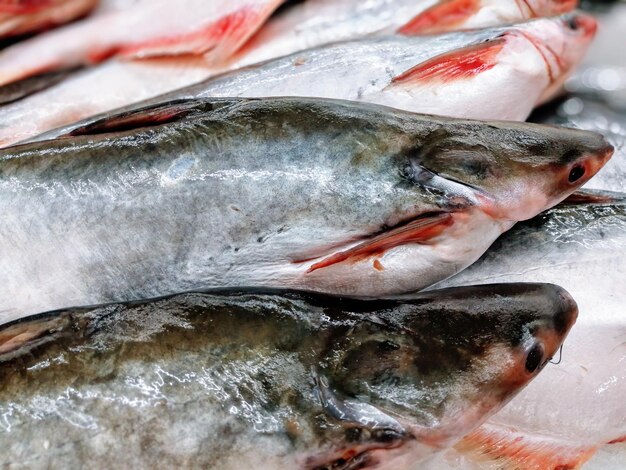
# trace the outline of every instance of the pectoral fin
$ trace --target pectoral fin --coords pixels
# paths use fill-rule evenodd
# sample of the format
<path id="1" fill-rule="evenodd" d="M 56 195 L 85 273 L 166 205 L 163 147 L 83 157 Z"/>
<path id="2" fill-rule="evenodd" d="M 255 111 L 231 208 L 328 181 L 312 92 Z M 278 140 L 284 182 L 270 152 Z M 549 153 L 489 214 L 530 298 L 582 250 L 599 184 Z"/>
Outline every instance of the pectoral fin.
<path id="1" fill-rule="evenodd" d="M 339 252 L 312 265 L 307 272 L 308 273 L 343 262 L 350 261 L 358 261 L 371 256 L 381 254 L 390 249 L 409 243 L 426 244 L 439 235 L 447 228 L 453 224 L 453 216 L 449 213 L 437 213 L 426 215 L 407 224 L 383 233 L 346 251 Z"/>

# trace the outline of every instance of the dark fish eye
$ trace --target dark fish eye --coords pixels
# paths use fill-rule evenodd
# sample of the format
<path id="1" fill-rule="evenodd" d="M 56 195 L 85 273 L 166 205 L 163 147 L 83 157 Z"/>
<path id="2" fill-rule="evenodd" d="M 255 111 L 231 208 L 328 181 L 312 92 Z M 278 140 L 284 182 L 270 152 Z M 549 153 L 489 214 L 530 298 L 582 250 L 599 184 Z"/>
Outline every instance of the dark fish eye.
<path id="1" fill-rule="evenodd" d="M 585 167 L 579 164 L 574 166 L 571 170 L 568 178 L 570 183 L 574 183 L 582 178 L 585 174 Z"/>
<path id="2" fill-rule="evenodd" d="M 576 31 L 579 29 L 580 25 L 576 17 L 574 16 L 572 16 L 566 21 L 567 25 L 572 31 Z"/>
<path id="3" fill-rule="evenodd" d="M 543 362 L 544 351 L 542 345 L 537 342 L 528 353 L 526 360 L 525 367 L 528 372 L 531 373 L 535 372 Z"/>

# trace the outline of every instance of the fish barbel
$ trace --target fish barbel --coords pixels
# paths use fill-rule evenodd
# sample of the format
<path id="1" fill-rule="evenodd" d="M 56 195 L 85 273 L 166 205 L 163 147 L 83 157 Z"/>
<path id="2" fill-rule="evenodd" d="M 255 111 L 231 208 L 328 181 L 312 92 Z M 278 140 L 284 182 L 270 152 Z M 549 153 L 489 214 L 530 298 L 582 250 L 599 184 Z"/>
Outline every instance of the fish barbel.
<path id="1" fill-rule="evenodd" d="M 210 97 L 231 97 L 304 96 L 365 101 L 417 112 L 467 118 L 525 120 L 537 101 L 549 89 L 579 61 L 595 29 L 594 19 L 581 13 L 553 19 L 542 19 L 515 26 L 426 37 L 385 37 L 346 42 L 309 50 L 213 78 L 148 101 L 154 103 L 183 98 Z M 76 120 L 126 103 L 126 92 L 132 91 L 133 100 L 151 95 L 158 88 L 171 86 L 173 82 L 156 79 L 150 70 L 168 71 L 167 65 L 156 63 L 148 71 L 145 64 L 128 65 L 111 62 L 95 70 L 89 71 L 41 93 L 3 108 L 0 114 L 0 143 L 5 146 L 66 124 L 72 124 L 35 138 L 41 140 L 55 137 L 87 123 Z M 111 78 L 97 77 L 101 72 Z"/>
<path id="2" fill-rule="evenodd" d="M 243 286 L 285 287 L 364 296 L 374 296 L 415 291 L 454 274 L 476 260 L 503 231 L 561 201 L 591 178 L 611 156 L 613 149 L 599 134 L 521 123 L 468 121 L 421 115 L 360 103 L 299 98 L 181 100 L 103 119 L 63 139 L 13 147 L 0 152 L 0 285 L 1 322 L 53 309 L 156 297 L 212 287 Z"/>
<path id="3" fill-rule="evenodd" d="M 96 63 L 113 56 L 132 58 L 185 54 L 202 54 L 209 64 L 224 61 L 244 43 L 280 4 L 283 0 L 186 0 L 174 2 L 170 0 L 151 0 L 132 3 L 126 8 L 108 8 L 99 14 L 72 25 L 66 26 L 18 43 L 0 51 L 0 85 L 6 84 L 44 72 L 73 67 L 83 64 Z"/>
<path id="4" fill-rule="evenodd" d="M 71 21 L 88 13 L 98 4 L 98 0 L 5 0 L 0 2 L 0 38 L 6 38 L 34 32 L 45 29 Z"/>
<path id="5" fill-rule="evenodd" d="M 578 316 L 576 304 L 566 291 L 554 285 L 510 284 L 455 289 L 419 294 L 408 300 L 360 301 L 297 293 L 230 292 L 186 295 L 157 301 L 60 312 L 0 329 L 0 340 L 36 332 L 38 346 L 27 355 L 0 366 L 3 387 L 0 393 L 0 440 L 4 463 L 17 462 L 34 469 L 52 461 L 65 468 L 78 468 L 89 462 L 89 468 L 173 466 L 220 468 L 385 469 L 411 468 L 456 442 L 504 404 L 539 373 L 559 347 Z M 48 334 L 52 343 L 43 348 Z"/>
<path id="6" fill-rule="evenodd" d="M 624 194 L 598 193 L 595 202 L 560 205 L 532 220 L 518 225 L 505 235 L 472 267 L 448 281 L 444 285 L 461 285 L 465 283 L 516 282 L 548 282 L 556 279 L 575 296 L 580 307 L 580 315 L 562 355 L 559 365 L 546 368 L 541 377 L 497 415 L 460 445 L 459 450 L 472 462 L 496 461 L 514 468 L 578 468 L 603 446 L 626 439 L 626 317 L 623 312 L 626 301 L 626 201 Z M 437 469 L 447 468 L 436 464 Z"/>

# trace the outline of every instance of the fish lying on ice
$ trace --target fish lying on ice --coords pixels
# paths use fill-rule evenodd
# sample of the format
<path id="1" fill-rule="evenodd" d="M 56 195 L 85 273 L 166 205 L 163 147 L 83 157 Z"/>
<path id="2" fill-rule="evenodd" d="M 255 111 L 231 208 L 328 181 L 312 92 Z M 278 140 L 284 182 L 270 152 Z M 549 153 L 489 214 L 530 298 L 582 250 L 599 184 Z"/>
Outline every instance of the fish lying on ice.
<path id="1" fill-rule="evenodd" d="M 595 30 L 595 22 L 592 17 L 582 14 L 573 14 L 559 18 L 537 20 L 522 25 L 438 36 L 375 38 L 335 44 L 302 52 L 239 71 L 231 72 L 151 100 L 156 102 L 195 97 L 226 97 L 305 96 L 366 101 L 418 112 L 481 119 L 525 120 L 541 96 L 557 85 L 580 60 Z M 145 65 L 129 66 L 125 64 L 118 68 L 119 62 L 110 62 L 100 68 L 67 80 L 60 85 L 2 109 L 0 113 L 0 143 L 5 146 L 66 124 L 79 127 L 86 124 L 76 120 L 122 104 L 148 96 L 160 88 L 170 86 L 172 82 L 155 80 L 150 73 L 144 74 Z M 41 141 L 70 131 L 66 127 L 36 138 Z M 124 72 L 131 70 L 139 79 L 133 82 Z M 142 86 L 145 81 L 152 83 L 149 87 Z"/>
<path id="2" fill-rule="evenodd" d="M 547 367 L 541 377 L 497 415 L 459 446 L 472 461 L 484 462 L 492 459 L 511 468 L 578 468 L 602 446 L 623 441 L 626 436 L 626 320 L 624 308 L 626 301 L 626 196 L 622 194 L 598 194 L 598 202 L 558 206 L 530 221 L 519 224 L 495 243 L 479 262 L 444 284 L 459 285 L 466 283 L 517 282 L 549 282 L 557 279 L 576 299 L 580 308 L 580 315 L 564 349 L 559 367 Z M 453 462 L 460 458 L 457 454 L 447 456 Z M 438 461 L 437 470 L 447 468 Z"/>
<path id="3" fill-rule="evenodd" d="M 270 19 L 230 60 L 232 68 L 248 65 L 337 41 L 352 40 L 366 35 L 399 33 L 409 35 L 479 28 L 522 22 L 531 18 L 552 16 L 565 13 L 574 9 L 578 1 L 543 0 L 526 2 L 514 0 L 380 0 L 364 2 L 360 0 L 308 0 L 292 7 Z"/>
<path id="4" fill-rule="evenodd" d="M 456 442 L 504 404 L 538 374 L 562 343 L 577 316 L 576 304 L 566 291 L 553 285 L 513 284 L 462 288 L 421 294 L 407 300 L 357 301 L 308 294 L 243 292 L 192 294 L 156 301 L 56 313 L 33 321 L 37 330 L 46 324 L 55 339 L 52 343 L 34 350 L 30 354 L 0 366 L 0 414 L 0 440 L 4 460 L 39 469 L 51 461 L 63 468 L 76 468 L 88 464 L 89 468 L 187 466 L 215 468 L 392 469 L 410 468 Z M 0 338 L 14 330 L 28 331 L 28 321 L 0 330 Z"/>
<path id="5" fill-rule="evenodd" d="M 228 99 L 177 101 L 107 118 L 62 139 L 13 147 L 0 152 L 0 284 L 0 322 L 58 308 L 151 298 L 212 287 L 235 286 L 286 287 L 372 297 L 418 290 L 454 274 L 478 259 L 497 237 L 517 221 L 527 219 L 564 199 L 588 180 L 610 159 L 613 149 L 601 136 L 587 132 L 521 123 L 472 121 L 420 115 L 384 107 L 349 102 L 300 98 Z"/>
<path id="6" fill-rule="evenodd" d="M 34 32 L 69 22 L 86 14 L 98 4 L 98 0 L 23 0 L 19 1 L 5 0 L 0 3 L 0 38 L 6 38 Z"/>
<path id="7" fill-rule="evenodd" d="M 192 53 L 203 54 L 208 63 L 218 63 L 226 59 L 241 46 L 270 15 L 283 0 L 225 0 L 221 1 L 187 0 L 173 2 L 169 0 L 150 0 L 133 3 L 126 8 L 112 8 L 79 22 L 18 43 L 0 51 L 0 85 L 9 83 L 41 73 L 101 61 L 114 55 L 132 58 Z"/>

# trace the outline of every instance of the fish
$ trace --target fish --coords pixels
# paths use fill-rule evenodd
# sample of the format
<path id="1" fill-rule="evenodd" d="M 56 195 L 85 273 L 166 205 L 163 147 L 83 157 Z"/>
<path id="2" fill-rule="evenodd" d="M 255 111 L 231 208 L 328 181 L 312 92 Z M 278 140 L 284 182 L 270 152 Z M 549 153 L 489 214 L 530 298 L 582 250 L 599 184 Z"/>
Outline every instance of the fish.
<path id="1" fill-rule="evenodd" d="M 518 282 L 549 282 L 556 279 L 576 298 L 580 309 L 578 320 L 569 337 L 557 367 L 546 368 L 543 375 L 499 413 L 468 437 L 448 459 L 454 463 L 461 457 L 470 462 L 486 465 L 496 461 L 505 468 L 579 468 L 599 450 L 609 451 L 626 437 L 626 403 L 623 398 L 626 391 L 626 318 L 623 311 L 626 300 L 626 195 L 621 193 L 588 192 L 596 198 L 564 203 L 529 221 L 519 224 L 501 238 L 477 263 L 455 277 L 443 283 L 441 287 L 467 283 Z M 475 468 L 467 465 L 451 465 L 451 468 Z M 447 469 L 440 460 L 433 468 Z"/>
<path id="2" fill-rule="evenodd" d="M 113 111 L 120 112 L 142 106 L 184 98 L 225 97 L 309 96 L 370 102 L 416 112 L 478 119 L 525 120 L 538 100 L 582 58 L 585 48 L 595 31 L 595 20 L 583 13 L 552 19 L 540 19 L 523 25 L 426 37 L 382 37 L 339 43 L 298 53 L 241 70 L 234 71 Z M 173 85 L 177 81 L 154 80 L 159 64 L 142 73 L 143 64 L 138 66 L 130 77 L 122 72 L 129 67 L 112 62 L 95 71 L 89 71 L 74 80 L 64 80 L 62 84 L 12 105 L 3 107 L 0 116 L 0 145 L 6 146 L 16 142 L 51 139 L 101 118 L 100 112 L 126 103 L 126 92 L 136 100 L 158 94 L 157 90 Z M 159 70 L 169 72 L 166 65 Z M 106 80 L 109 75 L 119 79 Z"/>
<path id="3" fill-rule="evenodd" d="M 364 2 L 356 0 L 309 0 L 297 4 L 272 18 L 230 59 L 232 69 L 291 54 L 298 51 L 320 46 L 328 43 L 355 39 L 368 35 L 387 35 L 396 33 L 408 35 L 441 33 L 466 29 L 484 28 L 522 22 L 529 19 L 563 14 L 575 9 L 577 0 L 560 1 L 556 0 L 523 1 L 511 0 L 379 0 Z"/>
<path id="4" fill-rule="evenodd" d="M 127 8 L 117 7 L 106 8 L 102 13 L 74 24 L 63 27 L 15 44 L 0 51 L 0 86 L 42 73 L 99 62 L 113 56 L 132 59 L 184 54 L 202 54 L 208 63 L 218 63 L 226 59 L 243 44 L 280 4 L 282 0 L 236 0 L 220 1 L 186 0 L 173 3 L 169 0 L 143 0 L 129 4 Z"/>
<path id="5" fill-rule="evenodd" d="M 98 0 L 5 0 L 0 3 L 0 39 L 4 39 L 36 32 L 66 23 L 86 15 L 98 5 Z"/>
<path id="6" fill-rule="evenodd" d="M 4 462 L 39 468 L 52 462 L 65 468 L 78 468 L 89 462 L 89 468 L 172 466 L 219 468 L 388 469 L 411 468 L 453 444 L 499 408 L 538 375 L 559 348 L 577 317 L 576 302 L 566 291 L 554 285 L 514 284 L 453 289 L 419 294 L 410 299 L 362 301 L 294 292 L 232 291 L 197 293 L 158 300 L 55 312 L 1 329 L 0 338 L 39 330 L 38 345 L 25 354 L 1 362 L 0 435 Z"/>
<path id="7" fill-rule="evenodd" d="M 0 280 L 0 323 L 55 309 L 150 298 L 213 287 L 281 287 L 356 296 L 376 297 L 419 290 L 452 275 L 478 259 L 503 231 L 561 201 L 589 180 L 610 159 L 613 149 L 599 134 L 522 123 L 470 121 L 416 114 L 385 107 L 346 101 L 284 98 L 181 100 L 112 116 L 57 140 L 11 147 L 0 152 Z"/>

